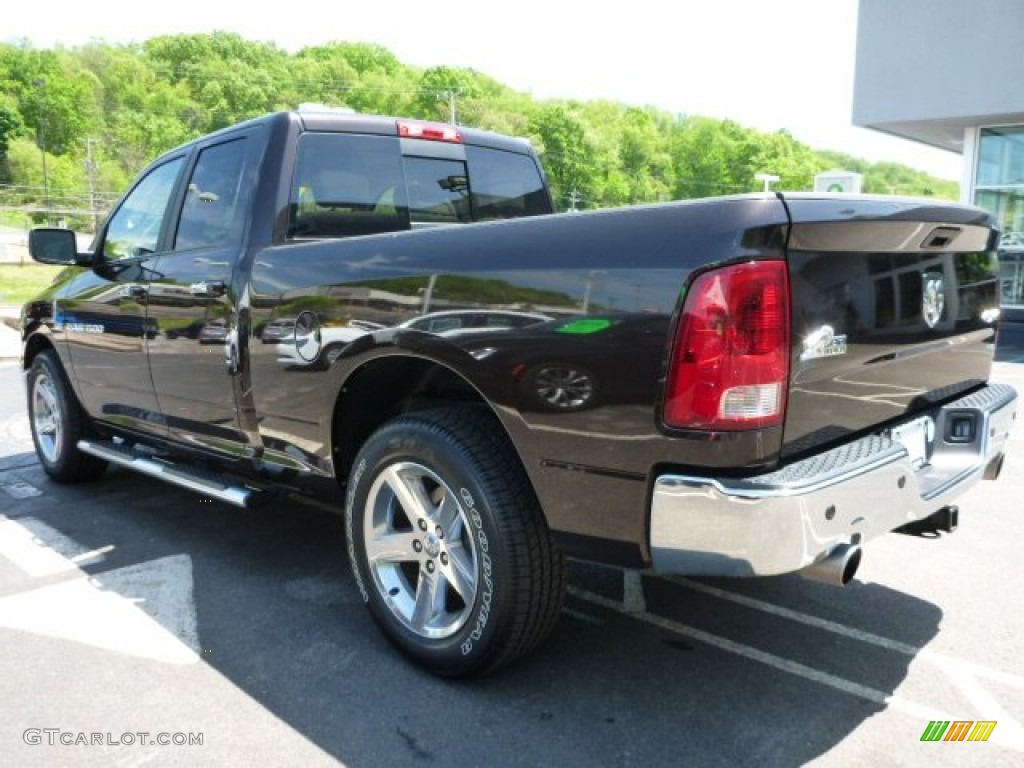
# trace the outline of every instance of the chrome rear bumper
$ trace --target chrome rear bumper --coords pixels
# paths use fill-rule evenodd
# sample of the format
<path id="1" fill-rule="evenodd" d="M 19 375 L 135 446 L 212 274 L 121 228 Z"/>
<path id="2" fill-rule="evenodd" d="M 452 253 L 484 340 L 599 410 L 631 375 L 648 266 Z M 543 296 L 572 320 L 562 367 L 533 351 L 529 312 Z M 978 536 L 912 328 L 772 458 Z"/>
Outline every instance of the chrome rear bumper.
<path id="1" fill-rule="evenodd" d="M 1017 392 L 1010 386 L 994 384 L 928 413 L 935 430 L 926 463 L 919 467 L 904 444 L 884 434 L 867 436 L 768 473 L 743 479 L 712 478 L 677 474 L 660 475 L 655 481 L 651 509 L 650 547 L 654 569 L 660 572 L 730 576 L 764 576 L 800 570 L 827 557 L 838 545 L 858 545 L 903 525 L 923 519 L 947 505 L 981 479 L 989 466 L 1000 459 L 1016 416 Z"/>

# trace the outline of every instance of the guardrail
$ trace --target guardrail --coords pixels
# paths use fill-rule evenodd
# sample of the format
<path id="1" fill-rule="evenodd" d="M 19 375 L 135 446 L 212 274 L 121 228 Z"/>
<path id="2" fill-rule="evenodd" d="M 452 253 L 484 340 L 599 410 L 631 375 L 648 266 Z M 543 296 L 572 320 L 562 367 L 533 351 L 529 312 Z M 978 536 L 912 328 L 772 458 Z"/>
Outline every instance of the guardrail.
<path id="1" fill-rule="evenodd" d="M 82 217 L 98 221 L 104 218 L 116 200 L 114 196 L 96 193 L 90 193 L 89 189 L 75 188 L 71 189 L 22 185 L 0 185 L 0 213 L 11 215 L 23 215 L 35 221 L 41 215 L 46 220 L 56 224 L 58 219 L 72 217 Z"/>

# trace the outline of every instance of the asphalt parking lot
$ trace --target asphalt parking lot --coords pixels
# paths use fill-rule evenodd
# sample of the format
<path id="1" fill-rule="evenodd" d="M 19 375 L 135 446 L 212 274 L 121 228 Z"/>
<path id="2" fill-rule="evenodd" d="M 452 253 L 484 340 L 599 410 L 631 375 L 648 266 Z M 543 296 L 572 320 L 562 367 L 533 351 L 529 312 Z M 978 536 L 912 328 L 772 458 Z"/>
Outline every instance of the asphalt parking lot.
<path id="1" fill-rule="evenodd" d="M 573 563 L 568 603 L 552 639 L 534 655 L 494 677 L 472 682 L 445 682 L 415 670 L 387 645 L 363 608 L 345 562 L 340 521 L 321 509 L 284 501 L 256 511 L 238 510 L 124 471 L 113 471 L 89 486 L 58 486 L 46 481 L 31 452 L 20 370 L 15 363 L 1 363 L 0 382 L 0 765 L 224 765 L 473 766 L 884 765 L 1015 766 L 1024 763 L 1024 571 L 1019 564 L 1024 521 L 1024 429 L 1018 424 L 1001 480 L 979 486 L 961 500 L 961 530 L 932 539 L 891 534 L 869 544 L 855 582 L 842 590 L 792 576 L 752 581 L 668 579 Z M 921 742 L 932 720 L 996 722 L 988 742 Z M 1006 342 L 993 376 L 1024 391 L 1024 350 Z"/>

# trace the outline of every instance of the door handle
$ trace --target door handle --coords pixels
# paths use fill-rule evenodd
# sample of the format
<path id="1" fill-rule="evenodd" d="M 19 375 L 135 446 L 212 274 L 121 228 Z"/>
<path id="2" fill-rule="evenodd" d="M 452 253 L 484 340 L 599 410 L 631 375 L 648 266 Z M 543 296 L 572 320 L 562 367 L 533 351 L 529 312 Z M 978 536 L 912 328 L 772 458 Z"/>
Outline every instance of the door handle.
<path id="1" fill-rule="evenodd" d="M 219 297 L 226 293 L 227 287 L 224 281 L 218 280 L 213 281 L 202 281 L 194 283 L 190 285 L 190 291 L 191 295 L 201 297 Z"/>
<path id="2" fill-rule="evenodd" d="M 128 283 L 124 284 L 120 287 L 120 297 L 131 300 L 144 301 L 148 296 L 148 291 L 145 285 Z"/>

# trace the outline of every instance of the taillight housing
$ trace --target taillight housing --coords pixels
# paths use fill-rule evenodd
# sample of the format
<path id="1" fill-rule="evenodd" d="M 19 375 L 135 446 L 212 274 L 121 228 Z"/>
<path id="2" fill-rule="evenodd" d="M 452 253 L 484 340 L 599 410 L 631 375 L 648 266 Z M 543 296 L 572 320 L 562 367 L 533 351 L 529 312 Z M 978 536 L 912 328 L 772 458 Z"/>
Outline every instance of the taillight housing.
<path id="1" fill-rule="evenodd" d="M 417 121 L 399 120 L 396 124 L 399 137 L 424 139 L 454 143 L 462 143 L 463 139 L 461 132 L 455 127 L 446 124 Z"/>
<path id="2" fill-rule="evenodd" d="M 788 387 L 790 348 L 790 300 L 787 263 L 776 259 L 738 264 L 706 272 L 695 278 L 687 294 L 673 344 L 663 412 L 664 424 L 672 428 L 719 430 L 755 429 L 780 425 L 784 418 Z"/>

